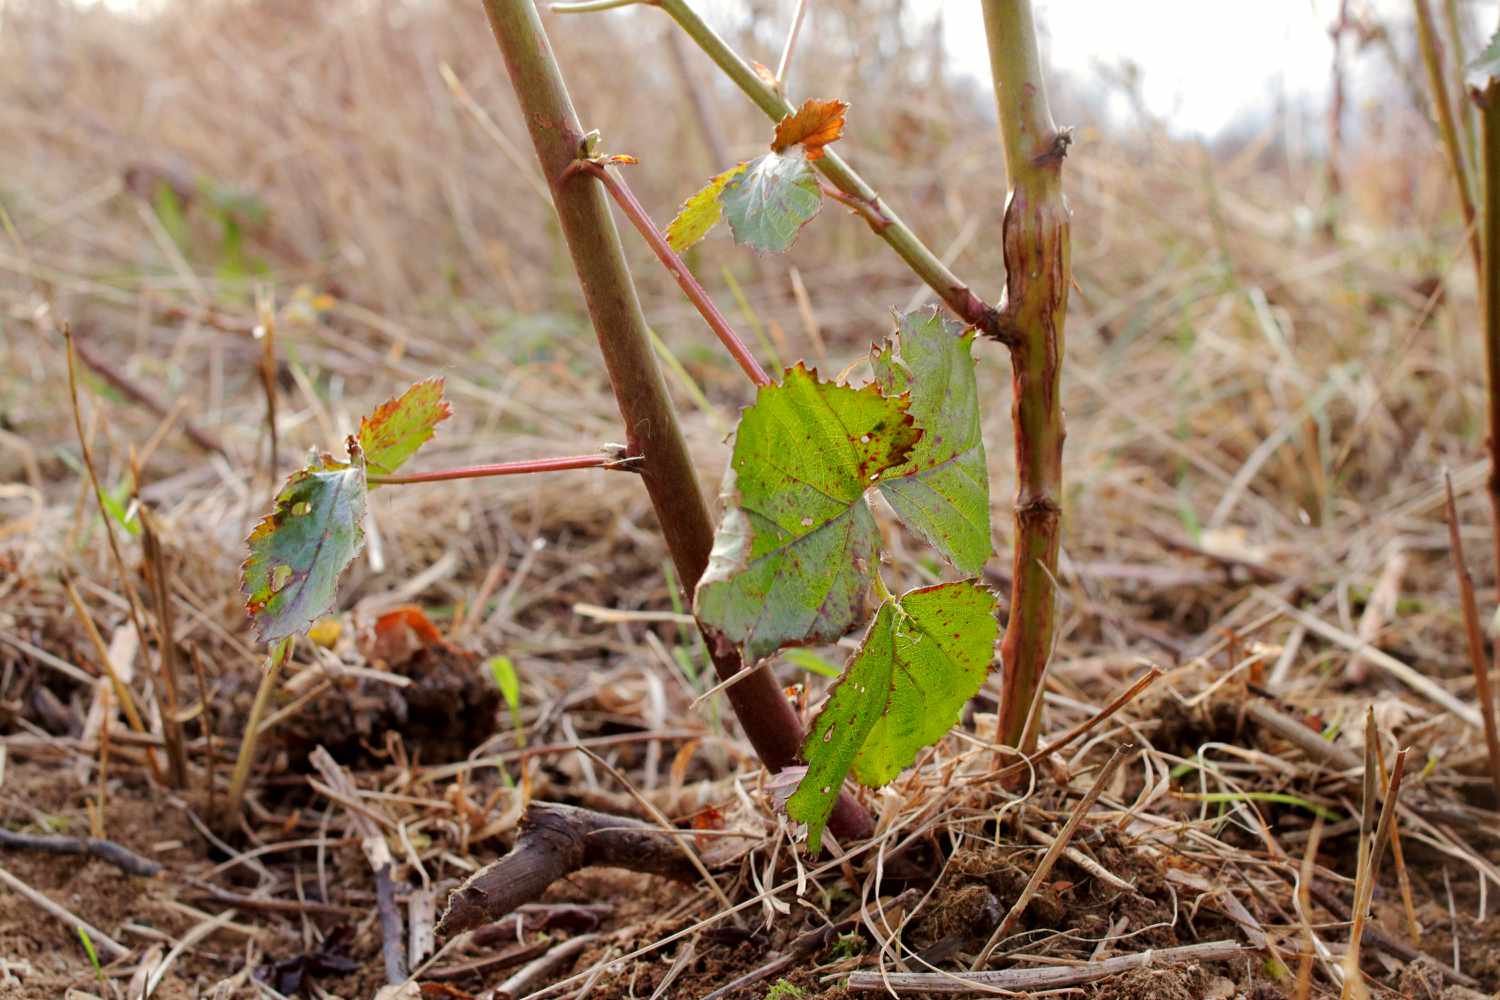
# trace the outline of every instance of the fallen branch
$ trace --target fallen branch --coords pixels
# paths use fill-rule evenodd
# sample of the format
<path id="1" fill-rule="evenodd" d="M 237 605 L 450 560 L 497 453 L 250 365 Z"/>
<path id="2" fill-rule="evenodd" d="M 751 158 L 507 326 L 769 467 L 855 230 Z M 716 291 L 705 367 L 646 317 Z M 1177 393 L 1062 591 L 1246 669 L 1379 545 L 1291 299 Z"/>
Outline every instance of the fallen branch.
<path id="1" fill-rule="evenodd" d="M 616 867 L 692 883 L 700 876 L 677 842 L 654 827 L 641 821 L 559 804 L 534 801 L 521 821 L 519 836 L 510 852 L 470 877 L 451 894 L 437 928 L 438 935 L 452 935 L 485 922 L 498 920 L 522 905 L 539 898 L 552 883 L 580 869 L 593 866 Z"/>
<path id="2" fill-rule="evenodd" d="M 0 829 L 0 846 L 18 849 L 37 850 L 50 853 L 94 856 L 110 863 L 130 874 L 151 877 L 163 870 L 161 865 L 118 844 L 102 838 L 26 834 Z"/>
<path id="3" fill-rule="evenodd" d="M 850 974 L 846 985 L 849 990 L 892 990 L 901 993 L 968 993 L 990 989 L 1014 991 L 1038 991 L 1082 985 L 1135 969 L 1192 962 L 1221 961 L 1234 958 L 1246 950 L 1239 942 L 1224 940 L 1142 952 L 1085 964 L 1045 968 L 1018 968 L 996 971 L 960 973 L 903 973 L 855 972 Z"/>

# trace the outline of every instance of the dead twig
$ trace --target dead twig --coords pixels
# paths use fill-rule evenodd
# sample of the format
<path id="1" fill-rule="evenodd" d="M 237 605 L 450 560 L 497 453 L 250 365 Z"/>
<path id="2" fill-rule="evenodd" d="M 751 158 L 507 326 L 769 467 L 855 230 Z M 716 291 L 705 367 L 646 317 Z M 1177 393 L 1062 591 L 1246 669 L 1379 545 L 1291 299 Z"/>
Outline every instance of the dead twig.
<path id="1" fill-rule="evenodd" d="M 104 932 L 24 883 L 0 866 L 0 885 L 9 889 L 68 926 L 70 930 L 79 929 L 87 933 L 94 947 L 110 961 L 130 955 L 130 950 L 113 939 Z"/>
<path id="2" fill-rule="evenodd" d="M 160 418 L 166 418 L 171 410 L 152 393 L 107 363 L 83 341 L 75 338 L 74 349 L 77 355 L 87 366 L 121 393 Z M 202 450 L 230 458 L 223 444 L 215 437 L 184 418 L 180 425 L 184 435 Z"/>
<path id="3" fill-rule="evenodd" d="M 562 942 L 550 951 L 532 961 L 503 982 L 494 992 L 495 1000 L 509 1000 L 527 994 L 536 983 L 565 961 L 573 957 L 598 938 L 598 934 L 586 934 Z"/>
<path id="4" fill-rule="evenodd" d="M 1404 770 L 1406 750 L 1398 752 L 1381 804 L 1378 825 L 1375 821 L 1375 805 L 1378 800 L 1378 775 L 1379 737 L 1373 711 L 1369 708 L 1366 719 L 1364 793 L 1354 905 L 1349 944 L 1342 963 L 1344 981 L 1340 996 L 1342 1000 L 1355 1000 L 1370 996 L 1360 965 L 1361 943 L 1380 863 L 1396 809 L 1395 804 Z"/>
<path id="5" fill-rule="evenodd" d="M 62 583 L 71 604 L 100 660 L 100 665 L 110 682 L 122 710 L 131 729 L 138 733 L 147 734 L 147 729 L 134 701 L 132 694 L 117 669 L 109 650 L 71 579 L 65 577 Z M 160 783 L 166 783 L 153 748 L 146 746 L 146 759 L 153 779 Z"/>
<path id="6" fill-rule="evenodd" d="M 1238 941 L 1223 940 L 1135 953 L 1086 964 L 1036 968 L 1018 968 L 996 971 L 957 973 L 905 973 L 855 972 L 850 974 L 846 985 L 849 990 L 893 990 L 902 995 L 913 993 L 969 993 L 981 991 L 1039 991 L 1082 985 L 1135 969 L 1193 962 L 1222 961 L 1234 958 L 1246 950 Z"/>
<path id="7" fill-rule="evenodd" d="M 1461 600 L 1471 666 L 1475 680 L 1475 694 L 1483 724 L 1491 775 L 1497 794 L 1500 794 L 1500 735 L 1497 730 L 1493 696 L 1489 682 L 1489 662 L 1486 654 L 1473 583 L 1466 564 L 1459 527 L 1451 475 L 1445 472 L 1445 506 L 1450 542 Z"/>
<path id="8" fill-rule="evenodd" d="M 377 909 L 382 931 L 382 950 L 388 984 L 399 984 L 408 979 L 402 916 L 396 902 L 393 874 L 394 862 L 388 845 L 378 823 L 362 811 L 346 807 L 350 820 L 359 832 L 362 848 L 374 872 L 376 884 Z M 359 802 L 358 788 L 345 770 L 337 764 L 327 750 L 320 745 L 309 756 L 309 760 L 322 776 L 327 785 L 345 802 Z"/>
<path id="9" fill-rule="evenodd" d="M 536 900 L 553 882 L 579 869 L 592 866 L 619 867 L 691 883 L 700 876 L 674 838 L 641 821 L 555 803 L 533 802 L 521 822 L 519 836 L 508 854 L 479 871 L 452 892 L 436 930 L 440 936 L 451 935 L 503 917 L 522 904 Z"/>
<path id="10" fill-rule="evenodd" d="M 149 572 L 149 585 L 156 608 L 158 640 L 158 667 L 162 692 L 161 721 L 173 787 L 186 788 L 188 781 L 177 679 L 177 653 L 166 558 L 161 544 L 160 527 L 150 509 L 143 504 L 138 508 L 142 529 L 143 552 Z M 135 470 L 137 495 L 140 487 L 139 469 Z"/>
<path id="11" fill-rule="evenodd" d="M 257 294 L 256 304 L 258 319 L 253 335 L 261 341 L 261 350 L 257 364 L 258 373 L 266 401 L 266 421 L 269 437 L 268 478 L 274 489 L 279 465 L 279 439 L 277 421 L 277 366 L 275 348 L 275 311 L 268 291 L 261 289 Z"/>
<path id="12" fill-rule="evenodd" d="M 1003 939 L 1009 935 L 1047 875 L 1068 845 L 1078 827 L 1108 783 L 1124 754 L 1131 746 L 1127 744 L 1117 747 L 1051 844 L 1008 913 L 992 934 L 971 968 L 976 969 L 985 964 Z"/>
<path id="13" fill-rule="evenodd" d="M 50 853 L 93 856 L 110 863 L 130 874 L 151 877 L 161 872 L 163 866 L 112 841 L 100 838 L 26 834 L 0 828 L 0 846 L 16 849 L 36 850 Z"/>
<path id="14" fill-rule="evenodd" d="M 850 918 L 806 932 L 793 940 L 782 954 L 756 969 L 737 978 L 704 996 L 701 1000 L 719 1000 L 785 970 L 798 961 L 819 951 L 840 935 L 856 930 L 861 925 L 861 917 L 857 914 Z M 879 913 L 898 908 L 916 899 L 921 893 L 915 889 L 908 889 L 899 895 L 887 900 L 876 909 Z"/>

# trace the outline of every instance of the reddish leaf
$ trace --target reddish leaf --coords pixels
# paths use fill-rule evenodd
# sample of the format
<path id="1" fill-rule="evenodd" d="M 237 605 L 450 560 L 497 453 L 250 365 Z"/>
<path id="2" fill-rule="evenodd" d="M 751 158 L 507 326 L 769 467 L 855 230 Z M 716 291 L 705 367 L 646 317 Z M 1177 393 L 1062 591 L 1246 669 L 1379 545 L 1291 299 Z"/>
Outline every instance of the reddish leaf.
<path id="1" fill-rule="evenodd" d="M 690 817 L 691 827 L 695 830 L 722 830 L 725 826 L 725 821 L 722 812 L 716 807 L 708 804 Z"/>
<path id="2" fill-rule="evenodd" d="M 779 153 L 795 145 L 803 146 L 808 160 L 816 160 L 824 155 L 824 146 L 838 140 L 843 132 L 848 103 L 835 99 L 808 99 L 798 111 L 784 118 L 777 124 L 771 146 L 772 151 Z"/>
<path id="3" fill-rule="evenodd" d="M 389 665 L 397 665 L 405 662 L 424 647 L 444 645 L 442 634 L 418 606 L 405 605 L 387 612 L 378 617 L 371 631 L 362 644 L 364 654 L 369 661 L 382 661 Z"/>
<path id="4" fill-rule="evenodd" d="M 437 377 L 416 383 L 398 398 L 385 401 L 367 417 L 362 418 L 358 436 L 369 473 L 373 475 L 388 475 L 394 471 L 432 437 L 437 424 L 451 416 L 451 407 L 443 397 L 444 379 Z"/>

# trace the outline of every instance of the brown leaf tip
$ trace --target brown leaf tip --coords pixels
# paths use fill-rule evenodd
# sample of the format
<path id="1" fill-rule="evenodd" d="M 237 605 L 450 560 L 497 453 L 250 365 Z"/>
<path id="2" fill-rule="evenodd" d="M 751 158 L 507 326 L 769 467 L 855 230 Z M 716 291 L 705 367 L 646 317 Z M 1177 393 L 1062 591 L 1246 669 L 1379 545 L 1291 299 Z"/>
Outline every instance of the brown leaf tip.
<path id="1" fill-rule="evenodd" d="M 843 134 L 848 104 L 842 100 L 813 98 L 806 101 L 799 110 L 785 117 L 777 124 L 771 146 L 772 152 L 781 153 L 794 145 L 802 145 L 808 160 L 815 160 L 824 156 L 824 147 L 840 138 Z"/>

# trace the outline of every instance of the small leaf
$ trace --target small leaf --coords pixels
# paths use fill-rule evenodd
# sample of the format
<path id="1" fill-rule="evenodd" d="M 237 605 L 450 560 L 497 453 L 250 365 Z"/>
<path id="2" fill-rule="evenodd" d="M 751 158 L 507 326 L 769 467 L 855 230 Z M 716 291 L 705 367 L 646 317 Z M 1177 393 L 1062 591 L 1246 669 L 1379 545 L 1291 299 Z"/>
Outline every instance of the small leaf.
<path id="1" fill-rule="evenodd" d="M 351 440 L 351 463 L 340 463 L 325 455 L 291 476 L 276 497 L 273 510 L 256 525 L 248 539 L 250 555 L 242 567 L 241 587 L 257 638 L 265 643 L 301 633 L 334 608 L 339 578 L 363 545 L 363 522 L 366 500 L 365 465 L 358 446 Z"/>
<path id="2" fill-rule="evenodd" d="M 743 414 L 723 490 L 726 506 L 707 569 L 697 588 L 695 610 L 701 621 L 742 645 L 751 664 L 782 646 L 836 640 L 854 624 L 871 579 L 879 544 L 878 528 L 863 496 L 888 470 L 905 462 L 919 436 L 906 412 L 906 399 L 883 397 L 873 385 L 858 389 L 818 380 L 816 373 L 799 365 L 787 371 L 781 383 L 760 388 L 756 403 Z"/>
<path id="3" fill-rule="evenodd" d="M 500 691 L 513 717 L 518 717 L 520 710 L 520 689 L 518 675 L 511 660 L 503 655 L 497 655 L 488 660 L 487 663 L 497 687 Z"/>
<path id="4" fill-rule="evenodd" d="M 974 330 L 966 332 L 933 309 L 911 312 L 898 318 L 898 343 L 887 342 L 872 358 L 876 381 L 886 395 L 910 392 L 909 411 L 923 431 L 908 464 L 882 479 L 879 490 L 902 519 L 940 551 L 963 573 L 978 573 L 992 553 L 988 471 L 982 435 L 973 356 Z"/>
<path id="5" fill-rule="evenodd" d="M 737 242 L 763 253 L 781 253 L 789 249 L 800 231 L 821 209 L 823 197 L 817 177 L 807 158 L 799 148 L 785 153 L 769 153 L 749 162 L 743 172 L 729 179 L 718 198 Z"/>
<path id="6" fill-rule="evenodd" d="M 336 644 L 342 633 L 342 627 L 338 619 L 332 616 L 324 616 L 312 625 L 308 632 L 308 637 L 315 645 L 331 650 Z"/>
<path id="7" fill-rule="evenodd" d="M 370 415 L 361 419 L 359 434 L 359 447 L 363 450 L 367 469 L 371 475 L 390 475 L 432 437 L 437 424 L 451 416 L 451 407 L 443 398 L 444 383 L 440 376 L 415 383 L 401 397 L 384 402 Z"/>
<path id="8" fill-rule="evenodd" d="M 848 772 L 872 788 L 888 783 L 914 761 L 918 751 L 942 738 L 957 721 L 962 708 L 986 681 L 998 628 L 995 594 L 971 580 L 913 590 L 881 606 L 860 647 L 811 726 L 802 752 L 809 768 L 786 805 L 788 815 L 809 825 L 808 851 L 820 851 L 822 832 Z"/>
<path id="9" fill-rule="evenodd" d="M 781 153 L 793 146 L 802 145 L 808 161 L 814 161 L 824 156 L 824 147 L 840 138 L 844 130 L 847 102 L 835 99 L 808 99 L 797 112 L 785 117 L 777 124 L 771 146 L 772 152 Z"/>
<path id="10" fill-rule="evenodd" d="M 722 213 L 719 196 L 727 182 L 741 173 L 748 167 L 748 163 L 741 163 L 713 177 L 706 186 L 683 202 L 667 230 L 666 235 L 669 245 L 679 254 L 684 252 L 705 237 L 721 219 Z"/>
<path id="11" fill-rule="evenodd" d="M 407 663 L 425 648 L 445 646 L 442 634 L 418 605 L 401 605 L 379 615 L 370 629 L 359 637 L 358 647 L 363 656 L 372 663 L 380 662 L 391 668 Z"/>
<path id="12" fill-rule="evenodd" d="M 1491 38 L 1484 51 L 1465 67 L 1465 81 L 1476 99 L 1484 97 L 1484 93 L 1500 76 L 1500 31 Z"/>
<path id="13" fill-rule="evenodd" d="M 129 498 L 130 488 L 128 483 L 122 482 L 113 490 L 101 490 L 99 494 L 100 503 L 111 518 L 124 530 L 132 536 L 139 536 L 142 530 L 140 522 L 126 505 L 125 500 Z"/>

